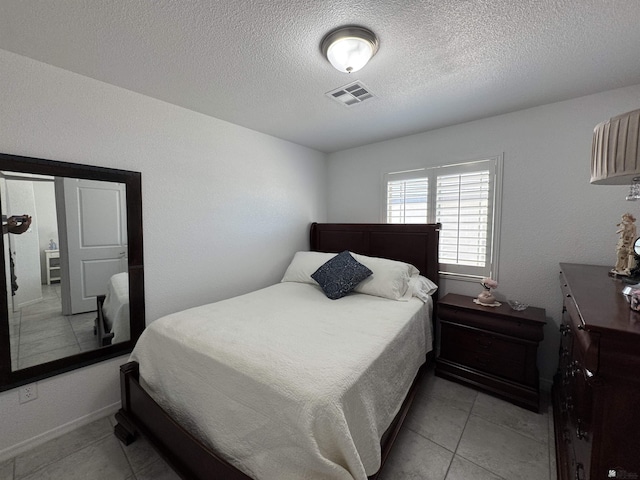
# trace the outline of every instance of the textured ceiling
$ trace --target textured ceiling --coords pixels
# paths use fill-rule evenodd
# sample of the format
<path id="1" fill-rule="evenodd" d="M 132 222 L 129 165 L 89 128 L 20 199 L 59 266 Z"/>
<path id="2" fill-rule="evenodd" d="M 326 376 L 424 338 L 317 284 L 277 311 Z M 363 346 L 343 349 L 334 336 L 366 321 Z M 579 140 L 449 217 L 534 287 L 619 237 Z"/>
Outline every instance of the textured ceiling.
<path id="1" fill-rule="evenodd" d="M 633 84 L 640 84 L 640 0 L 327 0 L 209 0 L 1 0 L 0 5 L 0 48 L 52 65 L 325 152 L 329 152 Z M 318 44 L 328 31 L 346 24 L 358 24 L 373 30 L 380 39 L 380 51 L 364 69 L 351 75 L 338 72 L 322 57 Z M 358 79 L 377 97 L 354 107 L 344 107 L 323 94 Z"/>

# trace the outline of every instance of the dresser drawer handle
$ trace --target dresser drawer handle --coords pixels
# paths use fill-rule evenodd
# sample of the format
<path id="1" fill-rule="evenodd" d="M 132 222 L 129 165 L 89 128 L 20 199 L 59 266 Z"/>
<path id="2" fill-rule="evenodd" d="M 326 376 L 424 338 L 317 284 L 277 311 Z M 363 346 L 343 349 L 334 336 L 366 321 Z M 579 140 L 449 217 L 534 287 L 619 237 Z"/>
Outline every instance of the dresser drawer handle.
<path id="1" fill-rule="evenodd" d="M 490 340 L 483 340 L 482 338 L 478 338 L 477 341 L 478 345 L 483 348 L 488 348 L 494 343 Z"/>
<path id="2" fill-rule="evenodd" d="M 572 368 L 571 375 L 572 377 L 576 377 L 578 374 L 582 374 L 583 373 L 581 364 L 577 361 L 573 361 L 575 362 L 572 362 Z"/>
<path id="3" fill-rule="evenodd" d="M 577 422 L 576 433 L 576 437 L 579 439 L 587 439 L 587 432 L 583 430 L 582 429 L 582 423 L 581 419 L 578 419 Z"/>
<path id="4" fill-rule="evenodd" d="M 584 467 L 582 463 L 577 463 L 576 466 L 575 480 L 585 480 L 584 471 Z"/>
<path id="5" fill-rule="evenodd" d="M 570 334 L 570 327 L 566 324 L 562 324 L 559 330 L 562 336 L 566 336 Z"/>

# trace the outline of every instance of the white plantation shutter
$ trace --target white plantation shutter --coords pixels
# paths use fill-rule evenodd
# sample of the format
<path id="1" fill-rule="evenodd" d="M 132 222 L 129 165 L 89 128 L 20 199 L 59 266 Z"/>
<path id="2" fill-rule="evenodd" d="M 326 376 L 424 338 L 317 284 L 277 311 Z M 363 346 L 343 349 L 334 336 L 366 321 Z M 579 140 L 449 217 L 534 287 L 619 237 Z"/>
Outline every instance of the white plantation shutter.
<path id="1" fill-rule="evenodd" d="M 440 235 L 439 257 L 441 273 L 450 274 L 463 277 L 490 277 L 496 266 L 497 248 L 494 241 L 496 222 L 496 178 L 498 170 L 498 158 L 488 160 L 387 174 L 385 178 L 386 194 L 386 223 L 417 223 L 438 222 L 442 224 Z"/>
<path id="2" fill-rule="evenodd" d="M 492 231 L 491 225 L 492 199 L 491 191 L 492 183 L 492 175 L 490 169 L 475 169 L 482 166 L 475 164 L 472 172 L 465 166 L 443 167 L 437 174 L 435 215 L 436 221 L 441 223 L 439 257 L 441 264 L 447 264 L 442 268 L 452 273 L 490 276 L 489 262 L 491 254 L 490 250 Z"/>
<path id="3" fill-rule="evenodd" d="M 389 179 L 387 182 L 387 192 L 386 223 L 427 223 L 428 213 L 428 179 L 424 176 L 420 175 L 424 170 L 419 171 L 403 172 L 388 175 Z M 417 177 L 411 179 L 411 175 L 418 175 Z"/>

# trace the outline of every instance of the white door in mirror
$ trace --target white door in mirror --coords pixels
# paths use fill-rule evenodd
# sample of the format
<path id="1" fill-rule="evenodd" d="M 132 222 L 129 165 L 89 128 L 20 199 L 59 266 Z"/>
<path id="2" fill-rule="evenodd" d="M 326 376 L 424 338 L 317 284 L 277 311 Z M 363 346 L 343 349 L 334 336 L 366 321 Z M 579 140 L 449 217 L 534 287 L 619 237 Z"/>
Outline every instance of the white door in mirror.
<path id="1" fill-rule="evenodd" d="M 69 295 L 65 295 L 66 283 L 62 283 L 63 309 L 65 315 L 96 311 L 96 295 L 103 295 L 107 293 L 107 285 L 112 275 L 127 271 L 128 264 L 127 249 L 126 186 L 122 183 L 99 181 L 74 178 L 64 178 L 62 186 L 65 200 L 64 205 L 56 205 L 62 212 L 58 214 L 66 218 L 66 238 L 68 253 L 68 275 Z M 71 304 L 66 304 L 68 298 Z"/>

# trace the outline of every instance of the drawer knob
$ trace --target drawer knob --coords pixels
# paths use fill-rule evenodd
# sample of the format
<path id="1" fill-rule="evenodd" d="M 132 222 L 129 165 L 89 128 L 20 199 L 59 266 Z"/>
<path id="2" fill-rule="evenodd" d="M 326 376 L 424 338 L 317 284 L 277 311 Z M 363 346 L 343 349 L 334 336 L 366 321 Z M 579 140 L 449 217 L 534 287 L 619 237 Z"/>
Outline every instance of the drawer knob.
<path id="1" fill-rule="evenodd" d="M 569 325 L 563 323 L 560 327 L 560 329 L 559 330 L 562 336 L 566 336 L 570 334 L 570 329 Z"/>
<path id="2" fill-rule="evenodd" d="M 580 365 L 580 362 L 576 360 L 574 360 L 571 365 L 572 365 L 571 369 L 572 373 L 571 376 L 574 377 L 580 373 L 582 373 L 582 365 Z"/>
<path id="3" fill-rule="evenodd" d="M 570 365 L 569 376 L 574 377 L 579 373 L 581 372 L 581 366 L 579 362 L 577 361 L 573 361 Z"/>
<path id="4" fill-rule="evenodd" d="M 576 433 L 576 437 L 579 439 L 587 439 L 587 433 L 586 431 L 582 429 L 582 423 L 581 419 L 578 419 L 577 422 Z"/>
<path id="5" fill-rule="evenodd" d="M 573 410 L 573 405 L 571 396 L 567 396 L 567 397 L 561 404 L 561 410 L 563 413 L 567 413 L 572 410 Z"/>

